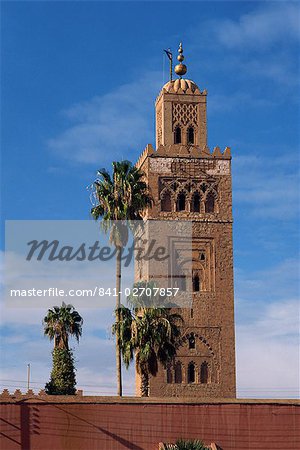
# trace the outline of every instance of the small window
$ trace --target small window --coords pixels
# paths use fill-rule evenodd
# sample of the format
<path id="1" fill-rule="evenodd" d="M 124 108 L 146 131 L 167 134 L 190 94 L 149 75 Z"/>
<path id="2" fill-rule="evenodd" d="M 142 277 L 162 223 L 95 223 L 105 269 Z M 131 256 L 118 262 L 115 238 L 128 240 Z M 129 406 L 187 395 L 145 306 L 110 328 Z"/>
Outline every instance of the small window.
<path id="1" fill-rule="evenodd" d="M 185 206 L 186 198 L 184 193 L 180 193 L 178 196 L 177 201 L 177 211 L 183 211 L 185 210 Z"/>
<path id="2" fill-rule="evenodd" d="M 178 288 L 181 291 L 186 291 L 186 276 L 184 275 L 176 275 L 178 276 L 174 276 L 173 281 L 173 286 L 174 288 Z"/>
<path id="3" fill-rule="evenodd" d="M 186 277 L 187 276 L 184 275 L 180 276 L 179 281 L 179 289 L 184 292 L 186 291 Z"/>
<path id="4" fill-rule="evenodd" d="M 208 213 L 213 213 L 215 208 L 215 199 L 213 194 L 211 193 L 210 192 L 207 196 L 205 203 L 205 212 Z"/>
<path id="5" fill-rule="evenodd" d="M 207 362 L 203 362 L 201 365 L 200 374 L 200 382 L 203 384 L 207 384 L 208 382 L 208 366 Z"/>
<path id="6" fill-rule="evenodd" d="M 196 212 L 199 213 L 200 211 L 200 196 L 198 192 L 197 192 L 193 195 L 192 204 L 192 212 Z"/>
<path id="7" fill-rule="evenodd" d="M 188 383 L 194 383 L 195 381 L 195 365 L 194 363 L 190 363 L 188 366 Z"/>
<path id="8" fill-rule="evenodd" d="M 193 292 L 199 292 L 200 290 L 200 279 L 198 274 L 195 274 L 193 277 Z"/>
<path id="9" fill-rule="evenodd" d="M 190 144 L 194 144 L 194 129 L 193 127 L 189 127 L 187 133 L 187 143 Z"/>
<path id="10" fill-rule="evenodd" d="M 176 144 L 180 144 L 181 142 L 181 129 L 178 125 L 175 129 L 174 138 L 174 143 Z"/>
<path id="11" fill-rule="evenodd" d="M 191 333 L 188 339 L 189 341 L 189 349 L 195 349 L 195 338 L 194 333 Z"/>
<path id="12" fill-rule="evenodd" d="M 179 384 L 182 383 L 182 366 L 180 362 L 176 362 L 175 367 L 175 383 Z"/>
<path id="13" fill-rule="evenodd" d="M 172 381 L 172 371 L 170 367 L 168 367 L 167 370 L 167 382 L 168 384 L 172 383 L 173 379 Z"/>
<path id="14" fill-rule="evenodd" d="M 202 251 L 200 255 L 200 260 L 203 261 L 205 261 L 205 255 Z"/>
<path id="15" fill-rule="evenodd" d="M 169 192 L 165 192 L 161 200 L 161 210 L 167 212 L 171 212 L 172 208 L 171 200 L 171 196 Z"/>

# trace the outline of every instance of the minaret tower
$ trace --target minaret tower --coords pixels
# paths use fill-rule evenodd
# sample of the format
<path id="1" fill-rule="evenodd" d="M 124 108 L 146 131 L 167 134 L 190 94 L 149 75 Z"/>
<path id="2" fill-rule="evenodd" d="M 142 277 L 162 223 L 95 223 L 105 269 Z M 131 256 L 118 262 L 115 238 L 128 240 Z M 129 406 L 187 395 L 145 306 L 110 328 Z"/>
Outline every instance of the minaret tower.
<path id="1" fill-rule="evenodd" d="M 160 367 L 158 375 L 150 379 L 150 396 L 165 396 L 211 398 L 232 398 L 236 397 L 233 268 L 231 159 L 230 148 L 226 147 L 222 153 L 218 146 L 211 152 L 207 145 L 206 90 L 201 90 L 193 81 L 183 78 L 187 71 L 187 67 L 183 63 L 184 58 L 182 44 L 180 44 L 177 58 L 179 62 L 175 67 L 175 72 L 179 77 L 166 83 L 156 99 L 156 149 L 148 145 L 136 164 L 144 171 L 154 199 L 154 206 L 147 213 L 148 219 L 190 221 L 192 225 L 192 265 L 191 284 L 189 288 L 192 292 L 192 309 L 181 309 L 184 322 L 182 333 L 182 342 L 175 361 L 166 369 Z"/>

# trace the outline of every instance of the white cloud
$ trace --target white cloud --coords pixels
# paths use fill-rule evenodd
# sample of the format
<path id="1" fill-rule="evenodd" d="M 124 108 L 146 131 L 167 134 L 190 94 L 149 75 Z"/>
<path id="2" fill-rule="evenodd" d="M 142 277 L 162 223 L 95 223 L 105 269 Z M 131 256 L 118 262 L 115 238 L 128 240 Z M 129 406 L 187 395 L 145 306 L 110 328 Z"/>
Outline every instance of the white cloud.
<path id="1" fill-rule="evenodd" d="M 214 24 L 212 31 L 218 39 L 221 44 L 229 48 L 238 48 L 244 50 L 249 47 L 254 49 L 259 52 L 279 42 L 290 40 L 299 41 L 300 37 L 300 29 L 299 25 L 300 15 L 299 5 L 294 2 L 279 2 L 281 3 L 265 4 L 249 13 L 241 15 L 237 21 L 227 19 L 222 22 L 221 27 L 219 22 Z"/>
<path id="2" fill-rule="evenodd" d="M 274 104 L 273 100 L 257 96 L 254 92 L 249 92 L 237 91 L 229 94 L 214 94 L 210 95 L 209 99 L 208 108 L 208 112 L 209 116 L 213 115 L 216 112 L 226 113 L 229 111 L 237 111 L 244 110 L 246 104 L 248 109 L 251 108 L 272 107 Z"/>
<path id="3" fill-rule="evenodd" d="M 149 142 L 153 142 L 154 134 L 151 124 L 151 120 L 153 109 L 153 100 L 159 92 L 161 76 L 155 72 L 150 72 L 130 83 L 124 84 L 112 91 L 95 97 L 88 101 L 76 104 L 63 112 L 64 117 L 71 123 L 62 133 L 48 142 L 49 148 L 61 157 L 76 163 L 100 163 L 104 165 L 114 159 L 125 158 L 133 154 L 135 159 Z"/>
<path id="4" fill-rule="evenodd" d="M 281 301 L 266 306 L 260 303 L 260 307 L 255 304 L 256 318 L 250 323 L 237 326 L 236 332 L 237 344 L 237 375 L 238 397 L 286 398 L 294 398 L 299 396 L 299 382 L 300 378 L 299 365 L 299 302 L 294 300 Z"/>
<path id="5" fill-rule="evenodd" d="M 299 71 L 298 56 L 296 47 L 300 40 L 300 8 L 296 2 L 251 2 L 250 6 L 251 10 L 234 19 L 229 14 L 229 18 L 223 17 L 205 20 L 198 26 L 190 30 L 190 40 L 195 52 L 209 52 L 209 58 L 200 60 L 199 68 L 202 72 L 204 66 L 208 73 L 222 73 L 237 84 L 241 82 L 247 83 L 247 90 L 244 95 L 250 97 L 250 106 L 256 103 L 260 106 L 259 100 L 265 96 L 265 92 L 260 90 L 262 81 L 271 81 L 276 88 L 270 97 L 272 102 L 281 103 L 285 100 L 285 96 L 288 92 L 290 101 L 295 101 L 295 89 L 299 84 Z M 234 92 L 230 92 L 227 99 L 230 104 Z M 249 96 L 249 91 L 254 94 Z"/>
<path id="6" fill-rule="evenodd" d="M 247 208 L 247 214 L 257 217 L 269 218 L 286 221 L 298 217 L 299 211 L 299 189 L 298 156 L 291 157 L 291 155 L 286 158 L 276 156 L 241 156 L 237 155 L 234 159 L 233 166 L 233 201 L 237 208 Z M 261 155 L 265 152 L 261 150 Z"/>
<path id="7" fill-rule="evenodd" d="M 239 397 L 284 398 L 293 398 L 299 395 L 300 372 L 299 367 L 299 337 L 300 329 L 299 306 L 299 261 L 292 259 L 288 259 L 265 270 L 254 271 L 235 269 L 236 286 L 235 293 L 236 327 L 237 384 Z"/>
<path id="8" fill-rule="evenodd" d="M 276 306 L 275 317 L 279 312 L 278 306 L 281 304 L 283 309 L 292 319 L 292 307 L 296 310 L 296 304 L 290 300 L 299 297 L 299 259 L 284 259 L 279 263 L 267 269 L 261 270 L 248 269 L 235 268 L 235 280 L 236 306 L 238 313 L 239 323 L 254 321 L 263 317 L 265 308 L 268 308 L 268 315 L 272 314 L 272 305 Z M 291 306 L 286 308 L 286 302 L 288 298 Z M 293 317 L 297 322 L 299 318 L 297 315 Z M 259 310 L 259 317 L 257 315 L 257 307 Z"/>

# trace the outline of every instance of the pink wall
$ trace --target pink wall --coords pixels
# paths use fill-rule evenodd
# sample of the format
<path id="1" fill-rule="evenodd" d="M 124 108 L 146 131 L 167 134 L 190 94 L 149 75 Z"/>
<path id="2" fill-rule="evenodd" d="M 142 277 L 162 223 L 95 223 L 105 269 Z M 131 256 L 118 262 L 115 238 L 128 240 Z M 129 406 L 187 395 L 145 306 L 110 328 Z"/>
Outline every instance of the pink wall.
<path id="1" fill-rule="evenodd" d="M 214 441 L 224 450 L 264 449 L 273 450 L 300 450 L 300 409 L 296 402 L 284 403 L 248 403 L 244 401 L 217 403 L 166 402 L 165 398 L 162 402 L 129 401 L 121 402 L 98 398 L 97 402 L 88 403 L 88 398 L 77 403 L 63 402 L 62 398 L 57 402 L 49 403 L 49 397 L 45 400 L 34 399 L 10 403 L 3 402 L 0 406 L 1 414 L 1 450 L 117 450 L 121 449 L 146 450 L 158 449 L 158 442 L 173 442 L 178 438 L 202 438 L 207 445 Z"/>

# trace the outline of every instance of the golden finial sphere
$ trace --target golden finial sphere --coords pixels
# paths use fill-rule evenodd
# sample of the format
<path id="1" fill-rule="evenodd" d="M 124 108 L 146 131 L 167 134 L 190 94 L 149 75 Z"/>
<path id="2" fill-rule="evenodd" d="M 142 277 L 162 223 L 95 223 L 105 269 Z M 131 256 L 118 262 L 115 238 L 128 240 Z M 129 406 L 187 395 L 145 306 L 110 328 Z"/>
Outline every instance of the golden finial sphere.
<path id="1" fill-rule="evenodd" d="M 177 65 L 176 65 L 174 69 L 176 74 L 180 76 L 185 75 L 187 71 L 187 69 L 186 65 L 185 65 L 181 63 Z"/>
<path id="2" fill-rule="evenodd" d="M 178 51 L 179 55 L 178 53 L 177 59 L 179 62 L 179 64 L 175 66 L 174 71 L 175 69 L 175 73 L 181 77 L 182 76 L 186 74 L 187 70 L 187 69 L 186 65 L 181 62 L 184 60 L 184 59 L 182 43 L 180 43 Z"/>

